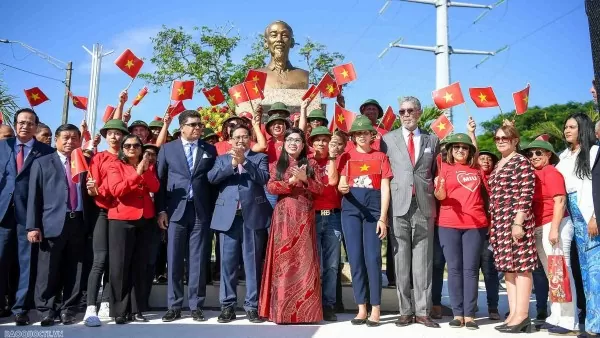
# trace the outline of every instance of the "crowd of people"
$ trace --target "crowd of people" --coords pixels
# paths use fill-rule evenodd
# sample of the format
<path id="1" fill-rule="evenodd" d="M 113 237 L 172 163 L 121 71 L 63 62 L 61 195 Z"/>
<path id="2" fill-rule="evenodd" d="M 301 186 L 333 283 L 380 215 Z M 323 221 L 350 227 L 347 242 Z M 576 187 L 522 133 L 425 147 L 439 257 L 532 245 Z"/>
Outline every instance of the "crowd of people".
<path id="1" fill-rule="evenodd" d="M 219 268 L 220 324 L 236 320 L 238 278 L 243 273 L 246 287 L 243 304 L 247 320 L 255 324 L 267 320 L 281 325 L 337 321 L 342 245 L 348 257 L 357 312 L 352 325 L 380 326 L 382 286 L 382 240 L 388 240 L 387 277 L 397 290 L 400 313 L 395 325 L 400 327 L 418 323 L 430 328 L 439 328 L 444 267 L 447 263 L 448 290 L 453 316 L 449 327 L 476 329 L 479 270 L 484 273 L 490 320 L 502 320 L 498 310 L 498 273 L 504 273 L 510 311 L 496 329 L 508 333 L 532 332 L 529 305 L 533 284 L 539 305 L 548 303 L 549 257 L 563 256 L 571 296 L 551 303 L 550 310 L 538 306 L 537 319 L 546 320 L 541 327 L 552 334 L 571 335 L 579 332 L 592 338 L 600 335 L 600 240 L 595 212 L 600 206 L 600 168 L 593 122 L 586 113 L 573 113 L 564 123 L 565 150 L 558 155 L 543 137 L 524 145 L 513 122 L 506 120 L 494 134 L 496 149 L 478 149 L 475 120 L 468 118 L 467 133 L 456 133 L 442 140 L 418 127 L 423 107 L 417 97 L 403 97 L 398 112 L 401 127 L 389 132 L 379 127 L 384 110 L 376 100 L 365 100 L 348 133 L 329 130 L 326 114 L 320 109 L 307 111 L 309 101 L 303 101 L 299 114 L 292 114 L 283 103 L 274 103 L 266 113 L 266 123 L 262 123 L 263 109 L 226 118 L 220 135 L 204 126 L 198 111 L 187 110 L 178 115 L 179 130 L 169 134 L 170 117 L 147 124 L 141 120 L 130 123 L 130 111 L 122 111 L 128 95 L 122 91 L 114 117 L 105 123 L 98 136 L 91 139 L 86 125 L 61 124 L 53 134 L 31 108 L 20 109 L 14 116 L 14 128 L 0 125 L 0 309 L 4 317 L 13 314 L 16 325 L 30 325 L 29 310 L 38 310 L 42 326 L 75 323 L 82 296 L 86 297 L 84 324 L 91 327 L 102 325 L 100 318 L 110 317 L 118 324 L 144 320 L 153 281 L 166 275 L 168 309 L 161 320 L 169 323 L 182 317 L 185 283 L 192 320 L 205 321 L 206 284 L 212 280 L 210 265 L 213 239 Z M 73 175 L 71 155 L 85 141 L 89 171 Z M 103 137 L 107 150 L 96 150 Z"/>

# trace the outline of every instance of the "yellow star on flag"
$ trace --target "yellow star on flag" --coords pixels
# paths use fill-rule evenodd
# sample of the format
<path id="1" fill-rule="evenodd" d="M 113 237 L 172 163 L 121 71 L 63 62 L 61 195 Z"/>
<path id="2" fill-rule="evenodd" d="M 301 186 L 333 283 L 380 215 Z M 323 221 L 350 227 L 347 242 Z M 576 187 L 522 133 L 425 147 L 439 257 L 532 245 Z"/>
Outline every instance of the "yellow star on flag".
<path id="1" fill-rule="evenodd" d="M 135 100 L 139 100 L 138 101 L 142 99 L 142 96 L 138 94 L 139 95 L 137 95 Z"/>
<path id="2" fill-rule="evenodd" d="M 252 80 L 256 82 L 258 82 L 260 80 L 258 76 L 255 75 Z"/>
<path id="3" fill-rule="evenodd" d="M 234 96 L 236 99 L 240 99 L 241 95 L 242 94 L 238 91 L 237 90 L 234 94 Z"/>
<path id="4" fill-rule="evenodd" d="M 368 171 L 369 167 L 368 165 L 364 164 L 360 167 L 360 170 L 361 172 L 366 171 Z"/>
<path id="5" fill-rule="evenodd" d="M 446 102 L 447 103 L 451 101 L 453 101 L 452 94 L 448 92 L 446 92 L 446 95 L 445 93 L 444 98 Z"/>
<path id="6" fill-rule="evenodd" d="M 529 97 L 527 96 L 526 95 L 523 99 L 523 100 L 527 105 L 528 103 Z"/>
<path id="7" fill-rule="evenodd" d="M 134 64 L 133 60 L 128 60 L 125 66 L 129 69 L 134 66 Z"/>
<path id="8" fill-rule="evenodd" d="M 209 95 L 208 99 L 210 103 L 211 102 L 214 102 L 216 99 L 214 95 Z"/>
<path id="9" fill-rule="evenodd" d="M 333 85 L 331 84 L 327 84 L 326 90 L 330 93 L 334 93 L 335 91 L 335 89 Z"/>
<path id="10" fill-rule="evenodd" d="M 344 78 L 348 77 L 348 71 L 344 68 L 343 72 L 341 72 L 341 74 Z"/>
<path id="11" fill-rule="evenodd" d="M 343 115 L 344 114 L 339 114 L 337 118 L 337 119 L 339 123 L 343 123 L 343 122 L 345 119 Z"/>
<path id="12" fill-rule="evenodd" d="M 444 123 L 440 122 L 437 127 L 439 131 L 446 129 L 446 127 Z"/>
<path id="13" fill-rule="evenodd" d="M 480 102 L 487 102 L 487 96 L 482 93 L 481 92 L 479 96 L 478 96 L 480 100 Z"/>
<path id="14" fill-rule="evenodd" d="M 256 93 L 260 92 L 259 91 L 258 87 L 255 85 L 253 88 L 253 89 L 255 92 Z"/>
<path id="15" fill-rule="evenodd" d="M 36 93 L 32 93 L 31 95 L 31 99 L 33 99 L 35 101 L 39 100 L 40 98 L 38 94 Z"/>
<path id="16" fill-rule="evenodd" d="M 79 103 L 74 97 L 73 100 L 73 104 L 75 105 Z"/>
<path id="17" fill-rule="evenodd" d="M 184 87 L 180 87 L 179 89 L 178 87 L 178 95 L 181 96 L 185 94 L 185 89 Z"/>

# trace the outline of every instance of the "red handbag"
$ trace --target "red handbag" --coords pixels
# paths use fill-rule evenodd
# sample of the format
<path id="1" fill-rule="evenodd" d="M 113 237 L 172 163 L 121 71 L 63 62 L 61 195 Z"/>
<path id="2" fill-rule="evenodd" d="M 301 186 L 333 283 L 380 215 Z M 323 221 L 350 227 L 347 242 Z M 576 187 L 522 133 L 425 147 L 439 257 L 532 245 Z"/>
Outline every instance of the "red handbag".
<path id="1" fill-rule="evenodd" d="M 569 276 L 563 252 L 559 249 L 553 250 L 553 254 L 548 256 L 548 274 L 550 301 L 556 303 L 568 303 L 572 301 L 572 294 Z"/>

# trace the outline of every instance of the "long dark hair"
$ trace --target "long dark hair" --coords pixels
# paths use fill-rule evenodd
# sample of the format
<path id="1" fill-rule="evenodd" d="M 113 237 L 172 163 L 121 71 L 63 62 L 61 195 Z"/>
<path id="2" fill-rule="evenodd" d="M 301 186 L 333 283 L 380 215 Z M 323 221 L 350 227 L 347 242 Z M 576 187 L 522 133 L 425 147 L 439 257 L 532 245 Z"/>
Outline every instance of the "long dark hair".
<path id="1" fill-rule="evenodd" d="M 123 151 L 123 147 L 126 141 L 130 139 L 135 138 L 140 145 L 140 154 L 138 160 L 139 161 L 141 161 L 143 157 L 143 150 L 142 152 L 143 143 L 139 137 L 133 134 L 129 134 L 125 136 L 124 136 L 121 143 L 119 150 L 118 157 L 119 160 L 126 164 L 129 164 L 128 159 L 125 155 Z"/>
<path id="2" fill-rule="evenodd" d="M 580 151 L 577 157 L 575 165 L 575 174 L 578 179 L 591 178 L 590 161 L 590 150 L 597 140 L 594 133 L 594 125 L 590 117 L 586 113 L 578 112 L 570 115 L 565 121 L 563 125 L 563 139 L 564 137 L 564 130 L 569 119 L 573 119 L 577 122 L 578 128 L 578 133 L 577 137 L 580 147 Z M 565 141 L 570 149 L 571 144 L 565 140 Z"/>
<path id="3" fill-rule="evenodd" d="M 294 128 L 287 129 L 284 134 L 284 142 L 290 135 L 295 133 L 299 134 L 302 140 L 303 148 L 300 153 L 297 160 L 298 166 L 307 165 L 306 171 L 309 178 L 314 178 L 314 170 L 309 164 L 307 156 L 307 148 L 308 148 L 304 133 L 301 129 L 293 127 Z M 276 180 L 282 181 L 285 173 L 289 166 L 289 155 L 286 150 L 284 145 L 282 148 L 281 154 L 277 163 L 276 170 Z"/>

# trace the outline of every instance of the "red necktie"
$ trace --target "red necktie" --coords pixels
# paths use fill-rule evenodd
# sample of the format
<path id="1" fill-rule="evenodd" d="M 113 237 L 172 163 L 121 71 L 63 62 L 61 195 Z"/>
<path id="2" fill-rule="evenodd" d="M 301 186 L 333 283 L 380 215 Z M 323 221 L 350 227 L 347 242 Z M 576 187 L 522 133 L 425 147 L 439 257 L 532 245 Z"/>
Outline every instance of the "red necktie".
<path id="1" fill-rule="evenodd" d="M 409 131 L 408 144 L 408 151 L 410 159 L 411 162 L 414 167 L 415 164 L 415 151 L 414 138 L 413 139 L 414 134 L 413 131 Z M 415 194 L 415 186 L 413 181 L 412 193 L 413 197 Z"/>
<path id="2" fill-rule="evenodd" d="M 66 169 L 66 176 L 68 187 L 68 200 L 67 204 L 69 209 L 73 212 L 77 209 L 78 205 L 78 200 L 77 187 L 72 178 L 71 161 L 70 157 L 67 157 L 67 161 L 65 169 Z"/>
<path id="3" fill-rule="evenodd" d="M 20 148 L 16 158 L 17 172 L 18 173 L 20 173 L 22 169 L 24 162 L 24 144 L 18 144 L 19 148 Z"/>

